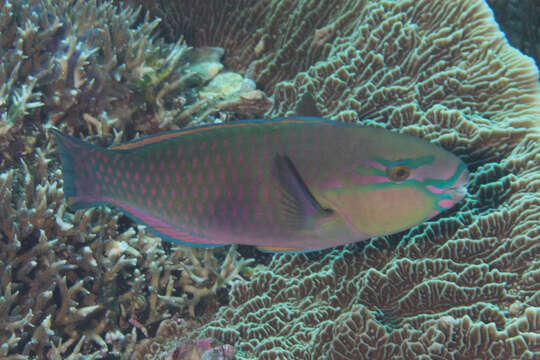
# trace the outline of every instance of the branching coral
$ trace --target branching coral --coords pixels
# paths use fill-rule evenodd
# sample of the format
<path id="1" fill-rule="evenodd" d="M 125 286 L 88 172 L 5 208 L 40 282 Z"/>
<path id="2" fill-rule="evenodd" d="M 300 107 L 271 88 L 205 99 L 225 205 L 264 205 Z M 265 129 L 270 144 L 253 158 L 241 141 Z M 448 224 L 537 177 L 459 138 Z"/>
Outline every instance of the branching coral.
<path id="1" fill-rule="evenodd" d="M 145 22 L 135 29 L 137 12 L 128 8 L 121 11 L 106 2 L 61 1 L 57 2 L 34 0 L 27 2 L 1 2 L 0 7 L 0 35 L 1 56 L 0 79 L 3 87 L 0 91 L 1 127 L 1 150 L 4 158 L 8 160 L 31 152 L 34 147 L 24 148 L 27 142 L 20 140 L 21 136 L 35 138 L 41 136 L 39 124 L 49 121 L 52 125 L 60 122 L 72 132 L 88 126 L 93 130 L 108 136 L 107 127 L 102 128 L 85 120 L 97 117 L 108 110 L 117 109 L 107 119 L 122 131 L 134 110 L 127 111 L 129 104 L 125 102 L 132 95 L 133 85 L 129 83 L 153 70 L 148 63 L 150 56 L 158 56 L 172 50 L 153 43 L 152 32 L 159 21 Z M 173 56 L 167 64 L 167 68 L 173 67 L 177 58 Z M 176 47 L 171 54 L 179 53 L 184 47 Z"/>
<path id="2" fill-rule="evenodd" d="M 1 281 L 3 320 L 7 325 L 0 334 L 2 341 L 6 346 L 2 347 L 2 357 L 15 353 L 27 356 L 45 356 L 47 349 L 58 344 L 60 333 L 72 338 L 70 343 L 78 341 L 86 327 L 81 325 L 90 319 L 100 307 L 90 301 L 84 280 L 72 277 L 78 266 L 72 257 L 76 257 L 80 250 L 99 233 L 108 232 L 115 226 L 115 220 L 108 215 L 100 225 L 95 224 L 96 211 L 80 212 L 69 222 L 63 220 L 65 205 L 59 179 L 59 172 L 48 175 L 46 154 L 50 149 L 42 152 L 38 149 L 35 162 L 32 167 L 27 167 L 23 162 L 23 171 L 10 170 L 0 176 L 0 193 L 2 198 L 0 213 Z M 91 333 L 89 338 L 98 334 Z"/>
<path id="3" fill-rule="evenodd" d="M 154 36 L 159 20 L 139 17 L 139 10 L 117 8 L 110 1 L 32 0 L 0 3 L 0 152 L 3 158 L 0 164 L 3 168 L 20 156 L 29 156 L 44 139 L 42 124 L 55 125 L 69 133 L 133 138 L 138 132 L 150 133 L 176 128 L 198 118 L 199 113 L 205 116 L 213 113 L 235 111 L 234 107 L 199 99 L 197 89 L 213 78 L 224 67 L 219 62 L 224 49 L 193 49 L 187 46 L 180 35 L 171 45 Z M 271 104 L 264 95 L 257 106 L 265 112 Z"/>
<path id="4" fill-rule="evenodd" d="M 147 328 L 162 320 L 189 311 L 195 317 L 195 307 L 203 297 L 207 303 L 217 302 L 216 291 L 236 281 L 243 268 L 251 262 L 238 257 L 236 249 L 230 247 L 222 262 L 217 261 L 216 254 L 206 251 L 200 259 L 192 250 L 179 247 L 165 250 L 160 240 L 147 234 L 141 226 L 137 229 L 130 227 L 120 233 L 123 220 L 109 209 L 91 209 L 73 214 L 66 211 L 59 171 L 48 174 L 48 149 L 42 151 L 38 148 L 34 163 L 29 166 L 23 163 L 22 169 L 5 172 L 0 177 L 0 317 L 6 325 L 0 332 L 0 356 L 19 355 L 29 357 L 67 358 L 69 354 L 79 355 L 79 351 L 96 356 L 104 353 L 119 356 L 132 348 L 140 336 L 149 336 Z"/>
<path id="5" fill-rule="evenodd" d="M 147 235 L 143 228 L 134 228 L 114 210 L 102 208 L 72 213 L 63 198 L 61 175 L 56 161 L 49 161 L 54 150 L 45 129 L 53 124 L 67 132 L 93 136 L 92 140 L 102 144 L 119 141 L 123 137 L 175 128 L 184 124 L 209 119 L 216 113 L 232 113 L 242 109 L 269 108 L 270 104 L 266 95 L 258 96 L 254 87 L 211 100 L 199 99 L 198 91 L 224 68 L 219 62 L 224 50 L 217 48 L 189 48 L 181 39 L 170 44 L 156 38 L 154 31 L 159 21 L 139 16 L 139 12 L 128 7 L 121 9 L 106 1 L 62 1 L 33 0 L 0 3 L 0 199 L 0 316 L 6 325 L 0 332 L 0 356 L 19 358 L 97 358 L 106 355 L 126 359 L 138 338 L 148 336 L 162 319 L 190 310 L 193 315 L 198 301 L 203 297 L 207 305 L 217 302 L 216 291 L 229 283 L 248 262 L 239 259 L 232 248 L 219 272 L 213 273 L 219 266 L 213 254 L 208 255 L 201 274 L 194 280 L 187 274 L 196 257 L 183 258 L 184 250 L 164 248 L 158 238 Z"/>
<path id="6" fill-rule="evenodd" d="M 231 246 L 220 267 L 212 251 L 208 250 L 196 250 L 191 248 L 183 249 L 188 259 L 181 261 L 182 267 L 182 272 L 178 283 L 176 285 L 172 280 L 168 285 L 166 295 L 158 296 L 165 301 L 181 308 L 187 307 L 191 316 L 195 316 L 195 306 L 200 302 L 201 298 L 211 295 L 216 295 L 216 291 L 226 285 L 230 285 L 240 278 L 240 274 L 246 266 L 253 262 L 253 259 L 247 259 L 239 258 L 235 247 Z M 174 285 L 178 288 L 182 288 L 185 293 L 182 297 L 174 297 L 170 295 Z M 196 252 L 203 253 L 203 259 L 199 259 L 196 255 Z"/>

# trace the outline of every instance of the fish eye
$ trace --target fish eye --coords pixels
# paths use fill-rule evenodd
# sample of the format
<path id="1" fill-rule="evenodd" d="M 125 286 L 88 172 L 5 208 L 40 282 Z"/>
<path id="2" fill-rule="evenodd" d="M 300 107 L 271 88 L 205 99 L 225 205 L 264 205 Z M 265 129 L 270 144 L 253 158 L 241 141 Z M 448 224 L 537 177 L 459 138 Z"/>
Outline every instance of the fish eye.
<path id="1" fill-rule="evenodd" d="M 395 182 L 401 182 L 405 180 L 410 176 L 411 172 L 411 168 L 407 165 L 401 164 L 402 165 L 397 165 L 393 167 L 388 168 L 386 172 L 389 179 Z"/>

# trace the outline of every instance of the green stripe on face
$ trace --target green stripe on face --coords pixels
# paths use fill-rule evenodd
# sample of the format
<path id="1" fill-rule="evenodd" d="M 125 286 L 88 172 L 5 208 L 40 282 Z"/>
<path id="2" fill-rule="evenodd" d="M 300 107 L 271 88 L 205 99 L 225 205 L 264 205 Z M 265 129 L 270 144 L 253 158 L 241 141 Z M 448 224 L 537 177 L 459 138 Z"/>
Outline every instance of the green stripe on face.
<path id="1" fill-rule="evenodd" d="M 433 178 L 414 178 L 414 170 L 426 166 L 434 164 L 436 157 L 432 155 L 422 156 L 423 157 L 401 159 L 392 161 L 382 158 L 377 158 L 358 169 L 359 175 L 370 177 L 369 179 L 357 181 L 356 184 L 361 187 L 357 189 L 363 192 L 378 191 L 393 191 L 390 189 L 415 189 L 429 198 L 434 210 L 441 211 L 447 210 L 444 206 L 439 205 L 440 200 L 452 200 L 455 198 L 446 191 L 454 185 L 464 171 L 466 171 L 466 165 L 460 162 L 455 171 L 450 178 L 444 180 Z M 410 177 L 402 181 L 394 181 L 389 178 L 388 171 L 399 166 L 407 166 L 413 171 Z"/>
<path id="2" fill-rule="evenodd" d="M 461 162 L 454 173 L 450 178 L 446 180 L 436 179 L 426 179 L 423 181 L 424 185 L 428 186 L 428 185 L 443 189 L 446 188 L 450 187 L 457 181 L 459 177 L 462 173 L 467 167 L 465 163 Z"/>
<path id="3" fill-rule="evenodd" d="M 399 165 L 408 165 L 411 169 L 415 169 L 421 166 L 428 165 L 432 164 L 436 158 L 432 155 L 427 155 L 429 156 L 424 156 L 416 158 L 409 158 L 396 160 L 392 161 L 381 158 L 373 159 L 382 165 L 387 168 L 392 168 Z"/>
<path id="4" fill-rule="evenodd" d="M 412 170 L 423 166 L 432 164 L 435 160 L 435 156 L 430 155 L 416 158 L 410 158 L 395 160 L 394 161 L 381 158 L 374 158 L 373 162 L 366 163 L 366 164 L 358 168 L 357 171 L 361 174 L 371 176 L 386 176 L 386 170 L 391 169 L 395 167 L 400 165 L 404 165 L 409 166 Z M 375 164 L 379 165 L 381 166 L 376 166 Z"/>

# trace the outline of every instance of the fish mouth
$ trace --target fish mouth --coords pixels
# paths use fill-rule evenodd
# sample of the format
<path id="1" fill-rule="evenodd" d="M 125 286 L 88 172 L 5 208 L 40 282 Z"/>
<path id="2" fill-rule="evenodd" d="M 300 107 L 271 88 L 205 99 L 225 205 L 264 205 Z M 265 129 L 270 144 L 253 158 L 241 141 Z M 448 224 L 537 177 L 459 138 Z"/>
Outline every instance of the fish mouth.
<path id="1" fill-rule="evenodd" d="M 460 174 L 456 181 L 453 185 L 448 188 L 446 192 L 452 196 L 456 202 L 464 198 L 468 193 L 467 189 L 467 185 L 469 180 L 469 171 L 465 168 Z"/>

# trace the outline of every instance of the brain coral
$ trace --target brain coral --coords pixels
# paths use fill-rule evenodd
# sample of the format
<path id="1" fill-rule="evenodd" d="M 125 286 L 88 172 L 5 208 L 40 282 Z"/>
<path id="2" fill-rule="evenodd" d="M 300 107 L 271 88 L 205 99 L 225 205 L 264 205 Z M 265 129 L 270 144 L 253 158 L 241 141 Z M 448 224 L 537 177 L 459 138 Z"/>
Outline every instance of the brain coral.
<path id="1" fill-rule="evenodd" d="M 468 196 L 457 208 L 401 234 L 382 238 L 316 255 L 276 255 L 267 269 L 258 271 L 249 282 L 239 282 L 232 288 L 230 306 L 222 308 L 218 317 L 200 330 L 200 334 L 237 346 L 247 358 L 268 359 L 530 359 L 540 357 L 540 222 L 540 148 L 539 144 L 540 102 L 537 70 L 532 61 L 509 46 L 484 1 L 413 0 L 393 1 L 359 0 L 338 2 L 278 0 L 225 2 L 217 1 L 199 2 L 186 0 L 167 5 L 152 5 L 154 11 L 164 16 L 171 32 L 183 33 L 196 45 L 219 45 L 227 49 L 225 63 L 255 80 L 259 87 L 275 97 L 270 116 L 291 114 L 300 97 L 308 91 L 314 94 L 324 116 L 341 121 L 357 121 L 427 138 L 457 154 L 469 163 L 472 173 Z"/>

